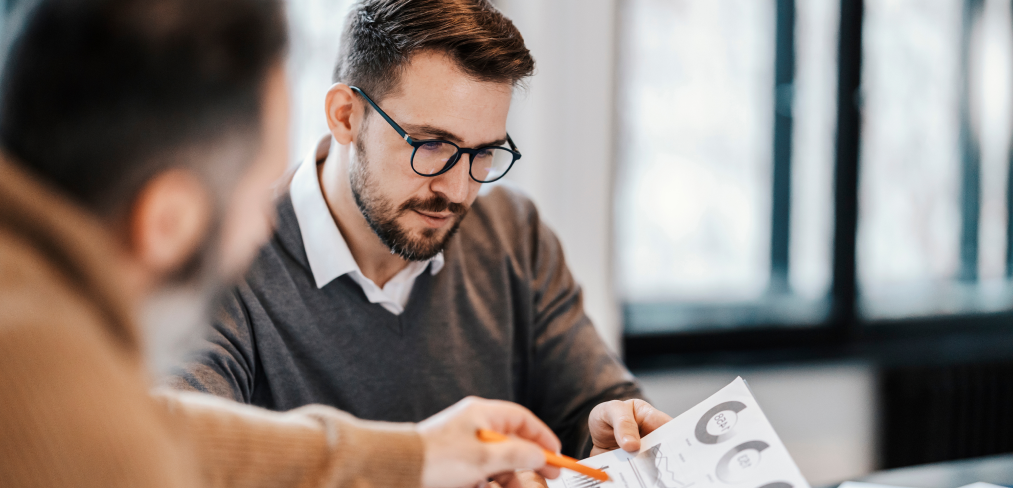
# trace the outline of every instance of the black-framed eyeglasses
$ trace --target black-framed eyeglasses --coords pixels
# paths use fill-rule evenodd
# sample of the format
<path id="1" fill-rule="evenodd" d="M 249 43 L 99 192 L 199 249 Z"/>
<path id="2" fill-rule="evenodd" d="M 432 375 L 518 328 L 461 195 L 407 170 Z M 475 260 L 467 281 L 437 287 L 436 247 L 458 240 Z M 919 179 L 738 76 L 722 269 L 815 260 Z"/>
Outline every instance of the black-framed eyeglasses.
<path id="1" fill-rule="evenodd" d="M 490 183 L 502 178 L 521 157 L 515 145 L 507 133 L 506 140 L 510 148 L 499 146 L 487 146 L 476 148 L 462 148 L 450 141 L 434 139 L 428 140 L 414 140 L 367 95 L 358 87 L 350 86 L 351 89 L 363 97 L 413 149 L 411 160 L 411 169 L 421 176 L 434 177 L 447 172 L 455 166 L 463 154 L 470 155 L 470 164 L 469 173 L 472 179 L 481 183 Z"/>

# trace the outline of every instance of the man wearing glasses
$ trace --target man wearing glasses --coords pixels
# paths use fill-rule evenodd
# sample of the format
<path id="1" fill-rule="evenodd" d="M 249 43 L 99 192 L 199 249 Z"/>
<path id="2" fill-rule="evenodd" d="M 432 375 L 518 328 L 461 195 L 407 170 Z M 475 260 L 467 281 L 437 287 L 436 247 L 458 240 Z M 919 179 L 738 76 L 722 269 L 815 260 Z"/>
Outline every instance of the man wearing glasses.
<path id="1" fill-rule="evenodd" d="M 279 411 L 311 403 L 330 404 L 362 418 L 393 421 L 420 421 L 468 395 L 515 401 L 531 409 L 559 435 L 565 453 L 582 457 L 618 447 L 637 450 L 640 437 L 670 419 L 642 400 L 640 390 L 626 368 L 608 352 L 583 310 L 581 293 L 565 263 L 560 245 L 529 200 L 504 186 L 488 186 L 524 160 L 505 128 L 514 86 L 533 72 L 534 62 L 514 25 L 485 0 L 364 0 L 351 8 L 334 77 L 324 105 L 330 133 L 296 170 L 287 194 L 280 199 L 278 229 L 244 281 L 225 301 L 209 345 L 173 379 L 173 387 L 205 391 Z"/>

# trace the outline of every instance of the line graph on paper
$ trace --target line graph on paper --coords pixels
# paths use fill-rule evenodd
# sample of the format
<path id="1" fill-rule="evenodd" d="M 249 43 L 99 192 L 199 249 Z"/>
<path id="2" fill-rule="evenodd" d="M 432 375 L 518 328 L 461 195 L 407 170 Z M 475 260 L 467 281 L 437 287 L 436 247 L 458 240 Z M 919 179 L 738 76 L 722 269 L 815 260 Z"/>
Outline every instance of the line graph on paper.
<path id="1" fill-rule="evenodd" d="M 633 471 L 641 488 L 688 488 L 694 485 L 694 477 L 682 453 L 676 453 L 672 455 L 666 454 L 662 449 L 662 445 L 658 444 L 648 449 L 629 461 Z"/>
<path id="2" fill-rule="evenodd" d="M 661 445 L 656 445 L 640 453 L 634 458 L 628 459 L 617 469 L 609 470 L 609 466 L 603 466 L 599 468 L 608 473 L 611 479 L 605 486 L 623 486 L 627 488 L 693 488 L 697 483 L 699 476 L 706 476 L 691 467 L 683 453 L 669 453 L 664 450 Z M 563 478 L 563 485 L 567 488 L 598 488 L 604 484 L 588 477 L 572 474 Z"/>

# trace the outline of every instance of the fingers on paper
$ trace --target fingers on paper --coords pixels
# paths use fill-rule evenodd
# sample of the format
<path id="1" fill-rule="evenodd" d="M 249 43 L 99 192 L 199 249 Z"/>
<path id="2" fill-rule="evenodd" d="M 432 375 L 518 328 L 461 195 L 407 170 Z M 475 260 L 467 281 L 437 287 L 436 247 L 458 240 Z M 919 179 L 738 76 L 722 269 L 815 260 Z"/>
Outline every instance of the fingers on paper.
<path id="1" fill-rule="evenodd" d="M 592 436 L 597 447 L 608 448 L 619 447 L 628 451 L 635 451 L 640 449 L 640 439 L 669 421 L 671 417 L 657 409 L 644 400 L 638 399 L 633 399 L 624 401 L 614 400 L 600 405 L 593 413 L 591 421 Z M 607 428 L 612 428 L 611 436 L 606 436 L 601 432 L 595 432 L 601 428 L 602 424 Z"/>
<path id="2" fill-rule="evenodd" d="M 669 415 L 657 409 L 644 400 L 636 399 L 631 401 L 633 402 L 634 415 L 638 424 L 640 435 L 643 436 L 649 434 L 672 419 Z"/>

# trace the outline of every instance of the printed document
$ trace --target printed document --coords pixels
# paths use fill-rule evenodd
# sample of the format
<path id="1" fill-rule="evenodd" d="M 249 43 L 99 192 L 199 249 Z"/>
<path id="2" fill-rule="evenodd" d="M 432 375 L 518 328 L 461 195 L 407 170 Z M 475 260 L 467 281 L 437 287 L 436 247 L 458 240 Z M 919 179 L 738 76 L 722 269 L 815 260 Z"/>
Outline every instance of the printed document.
<path id="1" fill-rule="evenodd" d="M 558 479 L 548 481 L 549 488 L 691 488 L 809 488 L 808 484 L 757 404 L 744 380 L 738 378 L 712 396 L 643 438 L 640 451 L 631 453 L 620 449 L 583 460 L 582 464 L 604 470 L 611 481 L 599 482 L 566 469 Z"/>

